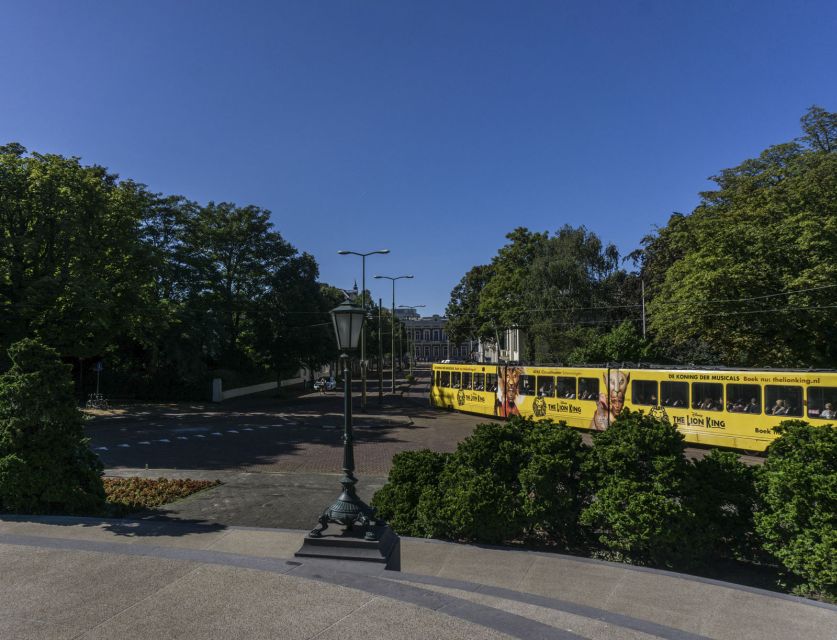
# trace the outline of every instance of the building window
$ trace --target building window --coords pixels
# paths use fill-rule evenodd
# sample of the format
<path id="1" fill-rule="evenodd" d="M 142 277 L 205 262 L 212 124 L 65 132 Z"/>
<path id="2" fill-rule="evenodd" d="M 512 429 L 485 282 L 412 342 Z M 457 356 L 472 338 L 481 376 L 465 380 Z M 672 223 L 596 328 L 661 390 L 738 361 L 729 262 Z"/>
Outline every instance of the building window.
<path id="1" fill-rule="evenodd" d="M 440 332 L 438 329 L 434 329 L 433 332 L 433 340 L 438 342 L 440 339 Z"/>

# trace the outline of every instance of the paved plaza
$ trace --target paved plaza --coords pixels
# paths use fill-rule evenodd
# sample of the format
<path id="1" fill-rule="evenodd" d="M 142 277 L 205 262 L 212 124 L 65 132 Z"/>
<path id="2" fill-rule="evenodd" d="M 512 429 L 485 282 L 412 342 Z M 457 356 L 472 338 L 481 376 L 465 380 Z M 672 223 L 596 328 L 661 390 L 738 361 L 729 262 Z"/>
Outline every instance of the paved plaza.
<path id="1" fill-rule="evenodd" d="M 193 404 L 137 406 L 99 416 L 87 423 L 86 432 L 110 475 L 222 480 L 223 484 L 180 501 L 121 520 L 8 516 L 0 518 L 0 639 L 210 638 L 323 639 L 353 636 L 367 638 L 580 639 L 620 638 L 723 639 L 833 638 L 837 622 L 837 607 L 763 590 L 695 577 L 557 554 L 406 538 L 401 541 L 401 572 L 383 570 L 379 565 L 297 558 L 293 556 L 324 506 L 338 496 L 342 449 L 342 398 L 338 392 L 324 396 L 312 394 L 281 403 L 272 398 L 252 398 L 222 405 Z M 485 418 L 432 410 L 426 406 L 426 377 L 403 395 L 389 396 L 381 406 L 373 394 L 366 411 L 355 410 L 355 451 L 360 495 L 367 500 L 384 484 L 395 452 L 427 448 L 449 452 Z"/>
<path id="2" fill-rule="evenodd" d="M 370 639 L 604 639 L 608 638 L 700 640 L 708 638 L 738 640 L 833 639 L 837 616 L 835 607 L 780 594 L 676 574 L 559 555 L 454 544 L 408 538 L 402 539 L 401 572 L 385 571 L 378 565 L 294 558 L 305 532 L 196 523 L 47 517 L 5 517 L 0 520 L 0 606 L 0 637 L 12 639 L 103 639 L 124 638 L 156 640 L 365 638 Z"/>

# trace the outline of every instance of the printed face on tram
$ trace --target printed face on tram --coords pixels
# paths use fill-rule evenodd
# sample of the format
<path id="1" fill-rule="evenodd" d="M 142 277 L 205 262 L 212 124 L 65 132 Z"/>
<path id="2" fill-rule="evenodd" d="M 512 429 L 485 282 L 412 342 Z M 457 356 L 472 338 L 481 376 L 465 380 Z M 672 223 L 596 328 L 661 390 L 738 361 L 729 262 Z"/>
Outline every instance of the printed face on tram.
<path id="1" fill-rule="evenodd" d="M 624 400 L 630 375 L 617 370 L 611 370 L 609 373 L 609 379 L 607 374 L 603 374 L 604 383 L 609 390 L 608 407 L 610 412 L 613 417 L 617 416 L 622 411 L 624 404 Z"/>
<path id="2" fill-rule="evenodd" d="M 500 376 L 499 381 L 498 398 L 503 398 L 511 404 L 515 403 L 518 393 L 518 386 L 521 373 L 521 369 L 514 367 L 508 367 L 505 372 L 505 376 Z"/>

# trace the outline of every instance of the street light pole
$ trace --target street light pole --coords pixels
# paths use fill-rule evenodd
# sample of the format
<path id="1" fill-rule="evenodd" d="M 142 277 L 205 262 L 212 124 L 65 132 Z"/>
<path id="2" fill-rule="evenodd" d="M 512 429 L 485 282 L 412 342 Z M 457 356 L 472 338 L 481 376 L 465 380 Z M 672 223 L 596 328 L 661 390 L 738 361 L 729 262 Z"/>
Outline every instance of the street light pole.
<path id="1" fill-rule="evenodd" d="M 415 277 L 412 275 L 404 275 L 395 277 L 376 275 L 374 279 L 389 279 L 392 283 L 392 343 L 391 347 L 392 351 L 391 356 L 392 372 L 392 393 L 395 394 L 395 381 L 396 377 L 395 368 L 395 281 L 402 279 L 411 279 Z"/>
<path id="2" fill-rule="evenodd" d="M 379 349 L 378 365 L 379 385 L 379 404 L 383 404 L 383 358 L 382 335 L 382 325 L 383 321 L 382 316 L 382 299 L 379 297 L 379 319 L 378 323 Z"/>
<path id="3" fill-rule="evenodd" d="M 413 362 L 416 356 L 415 351 L 415 344 L 414 333 L 416 329 L 414 328 L 410 334 L 408 334 L 408 347 L 410 350 L 410 356 L 409 360 L 410 366 L 410 375 L 413 376 Z M 406 309 L 412 309 L 425 308 L 426 305 L 399 305 L 399 308 Z"/>
<path id="4" fill-rule="evenodd" d="M 366 330 L 364 326 L 361 336 L 361 403 L 362 410 L 366 408 L 367 389 L 367 367 L 365 345 L 365 336 Z M 378 254 L 386 254 L 390 253 L 390 249 L 383 249 L 370 252 L 363 253 L 345 250 L 338 251 L 338 255 L 356 255 L 362 257 L 362 291 L 361 306 L 365 314 L 366 311 L 366 302 L 365 298 L 366 294 L 365 277 L 365 260 L 367 256 Z"/>

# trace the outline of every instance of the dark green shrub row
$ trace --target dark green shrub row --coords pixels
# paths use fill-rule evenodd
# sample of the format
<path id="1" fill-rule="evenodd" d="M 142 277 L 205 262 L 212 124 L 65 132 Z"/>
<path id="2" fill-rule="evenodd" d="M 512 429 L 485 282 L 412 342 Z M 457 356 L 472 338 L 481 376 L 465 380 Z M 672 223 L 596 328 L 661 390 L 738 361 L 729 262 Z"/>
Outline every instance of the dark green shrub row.
<path id="1" fill-rule="evenodd" d="M 400 534 L 479 542 L 536 541 L 626 562 L 663 566 L 690 566 L 721 557 L 752 561 L 768 552 L 793 574 L 801 593 L 835 597 L 835 506 L 837 483 L 837 431 L 796 421 L 784 423 L 763 468 L 745 466 L 734 453 L 714 450 L 700 461 L 686 460 L 683 436 L 669 424 L 639 412 L 626 411 L 606 431 L 595 434 L 592 448 L 584 445 L 578 432 L 563 424 L 514 418 L 508 422 L 480 424 L 452 455 L 423 451 L 397 454 L 388 482 L 373 498 L 373 504 Z"/>

